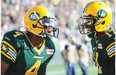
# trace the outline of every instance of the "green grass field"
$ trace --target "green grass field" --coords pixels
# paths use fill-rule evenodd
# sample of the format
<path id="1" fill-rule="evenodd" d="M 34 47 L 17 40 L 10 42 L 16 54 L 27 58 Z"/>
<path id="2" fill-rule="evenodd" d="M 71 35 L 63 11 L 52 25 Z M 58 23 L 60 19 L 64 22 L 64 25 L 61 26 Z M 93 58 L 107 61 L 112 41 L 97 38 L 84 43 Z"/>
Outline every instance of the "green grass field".
<path id="1" fill-rule="evenodd" d="M 61 55 L 60 51 L 56 51 L 56 52 L 53 58 L 50 62 L 47 67 L 47 70 L 46 75 L 66 75 L 66 71 L 63 60 L 61 56 Z M 93 63 L 89 65 L 89 75 L 97 75 L 97 67 L 95 67 L 94 63 Z M 82 72 L 79 66 L 77 64 L 75 68 L 76 70 L 76 75 L 82 75 Z"/>
<path id="2" fill-rule="evenodd" d="M 48 65 L 47 70 L 47 75 L 66 75 L 65 68 L 63 64 L 59 64 L 59 66 L 57 63 L 56 65 L 52 66 L 54 65 L 50 66 L 52 65 Z M 93 65 L 95 64 L 90 64 L 89 67 L 89 75 L 97 75 L 97 68 Z M 76 75 L 82 75 L 82 72 L 79 66 L 78 65 L 75 67 L 76 71 Z"/>
<path id="3" fill-rule="evenodd" d="M 59 64 L 61 65 L 56 65 L 52 66 L 48 65 L 47 70 L 47 75 L 66 75 L 65 69 L 64 65 L 63 65 Z M 89 66 L 89 75 L 97 75 L 97 68 L 92 64 L 90 65 Z M 77 65 L 75 69 L 76 69 L 76 75 L 82 75 L 82 72 L 79 66 Z"/>

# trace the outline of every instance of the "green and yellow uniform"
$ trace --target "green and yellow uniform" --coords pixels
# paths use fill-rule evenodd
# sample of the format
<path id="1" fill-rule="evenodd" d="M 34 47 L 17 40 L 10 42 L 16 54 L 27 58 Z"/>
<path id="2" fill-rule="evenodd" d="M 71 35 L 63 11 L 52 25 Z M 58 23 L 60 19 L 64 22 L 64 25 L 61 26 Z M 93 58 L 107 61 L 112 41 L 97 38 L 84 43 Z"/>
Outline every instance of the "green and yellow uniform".
<path id="1" fill-rule="evenodd" d="M 115 35 L 113 31 L 108 31 L 110 32 L 106 32 L 100 39 L 96 38 L 96 36 L 93 37 L 91 41 L 93 52 L 93 60 L 94 60 L 96 65 L 98 68 L 98 74 L 101 75 L 115 75 L 115 50 L 116 44 L 115 39 Z"/>
<path id="2" fill-rule="evenodd" d="M 51 59 L 55 52 L 55 47 L 53 42 L 50 38 L 46 38 L 46 39 L 43 44 L 41 48 L 38 49 L 38 48 L 32 46 L 25 34 L 25 33 L 20 31 L 14 30 L 13 31 L 6 33 L 3 38 L 1 45 L 1 60 L 5 62 L 10 65 L 10 66 L 6 74 L 7 75 L 43 75 L 46 71 L 46 67 L 50 59 Z"/>

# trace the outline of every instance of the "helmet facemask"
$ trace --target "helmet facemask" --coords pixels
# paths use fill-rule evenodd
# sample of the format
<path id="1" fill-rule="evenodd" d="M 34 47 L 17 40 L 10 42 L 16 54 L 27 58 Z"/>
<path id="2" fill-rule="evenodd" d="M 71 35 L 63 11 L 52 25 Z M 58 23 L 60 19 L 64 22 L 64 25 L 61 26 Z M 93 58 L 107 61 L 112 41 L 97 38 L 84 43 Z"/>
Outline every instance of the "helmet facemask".
<path id="1" fill-rule="evenodd" d="M 81 18 L 82 22 L 81 21 L 82 25 L 81 23 L 78 27 L 81 34 L 89 34 L 87 35 L 94 33 L 95 31 L 95 27 L 96 23 L 98 20 L 99 19 L 95 16 L 90 15 L 86 16 L 82 16 Z"/>
<path id="2" fill-rule="evenodd" d="M 37 21 L 37 23 L 35 27 L 40 28 L 44 29 L 43 30 L 43 31 L 40 35 L 46 36 L 46 35 L 50 37 L 52 37 L 52 36 L 57 38 L 59 34 L 59 29 L 55 27 L 57 24 L 56 19 L 52 17 L 43 16 L 45 17 L 41 18 Z M 43 27 L 38 26 L 41 25 Z"/>

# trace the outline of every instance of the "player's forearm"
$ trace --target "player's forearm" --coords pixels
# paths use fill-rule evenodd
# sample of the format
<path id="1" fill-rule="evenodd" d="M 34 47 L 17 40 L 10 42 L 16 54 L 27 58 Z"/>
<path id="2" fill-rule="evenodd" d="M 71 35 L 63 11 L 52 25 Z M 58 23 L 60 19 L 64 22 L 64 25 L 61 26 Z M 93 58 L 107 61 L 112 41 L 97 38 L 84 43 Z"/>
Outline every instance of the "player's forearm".
<path id="1" fill-rule="evenodd" d="M 1 75 L 5 75 L 6 72 L 9 66 L 9 65 L 5 63 L 5 62 L 1 60 Z"/>

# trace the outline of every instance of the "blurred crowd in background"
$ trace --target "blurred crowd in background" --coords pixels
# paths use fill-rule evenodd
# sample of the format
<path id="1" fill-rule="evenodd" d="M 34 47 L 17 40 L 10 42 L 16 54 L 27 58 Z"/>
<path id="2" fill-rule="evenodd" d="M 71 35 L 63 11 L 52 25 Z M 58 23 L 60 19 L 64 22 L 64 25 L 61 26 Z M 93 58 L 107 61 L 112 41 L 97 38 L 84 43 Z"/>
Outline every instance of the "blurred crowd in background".
<path id="1" fill-rule="evenodd" d="M 115 27 L 115 15 L 116 17 L 115 8 L 115 0 L 1 0 L 1 31 L 1 38 L 2 36 L 3 37 L 4 33 L 11 30 L 16 29 L 21 30 L 25 30 L 25 26 L 23 17 L 27 10 L 38 5 L 41 5 L 47 7 L 52 14 L 53 15 L 57 18 L 58 22 L 58 27 L 60 31 L 60 34 L 58 39 L 55 39 L 56 44 L 57 44 L 56 48 L 62 52 L 64 49 L 67 42 L 71 41 L 71 40 L 77 44 L 83 43 L 83 41 L 86 41 L 87 43 L 88 52 L 91 59 L 91 48 L 89 42 L 90 39 L 86 37 L 81 35 L 78 30 L 78 26 L 80 23 L 79 17 L 81 16 L 83 8 L 89 1 L 101 1 L 105 2 L 111 7 L 113 14 L 113 19 L 112 26 Z M 0 39 L 1 41 L 2 37 L 1 39 Z"/>
<path id="2" fill-rule="evenodd" d="M 58 20 L 58 26 L 60 30 L 60 34 L 59 39 L 62 39 L 64 34 L 70 35 L 71 37 L 77 35 L 75 36 L 80 36 L 79 32 L 78 31 L 77 27 L 79 23 L 79 17 L 81 16 L 83 8 L 85 5 L 86 4 L 90 1 L 95 1 L 97 0 L 30 0 L 32 1 L 28 0 L 1 0 L 1 11 L 2 9 L 1 16 L 1 30 L 2 28 L 1 33 L 2 35 L 6 32 L 14 29 L 25 30 L 25 26 L 24 22 L 23 17 L 26 11 L 31 8 L 38 5 L 42 5 L 48 8 L 52 13 L 52 14 L 56 16 Z M 98 0 L 98 1 L 102 1 L 107 3 L 111 8 L 113 12 L 113 19 L 115 16 L 115 9 L 114 11 L 115 5 L 115 0 Z M 114 18 L 113 20 L 113 24 L 115 27 L 114 22 Z"/>

